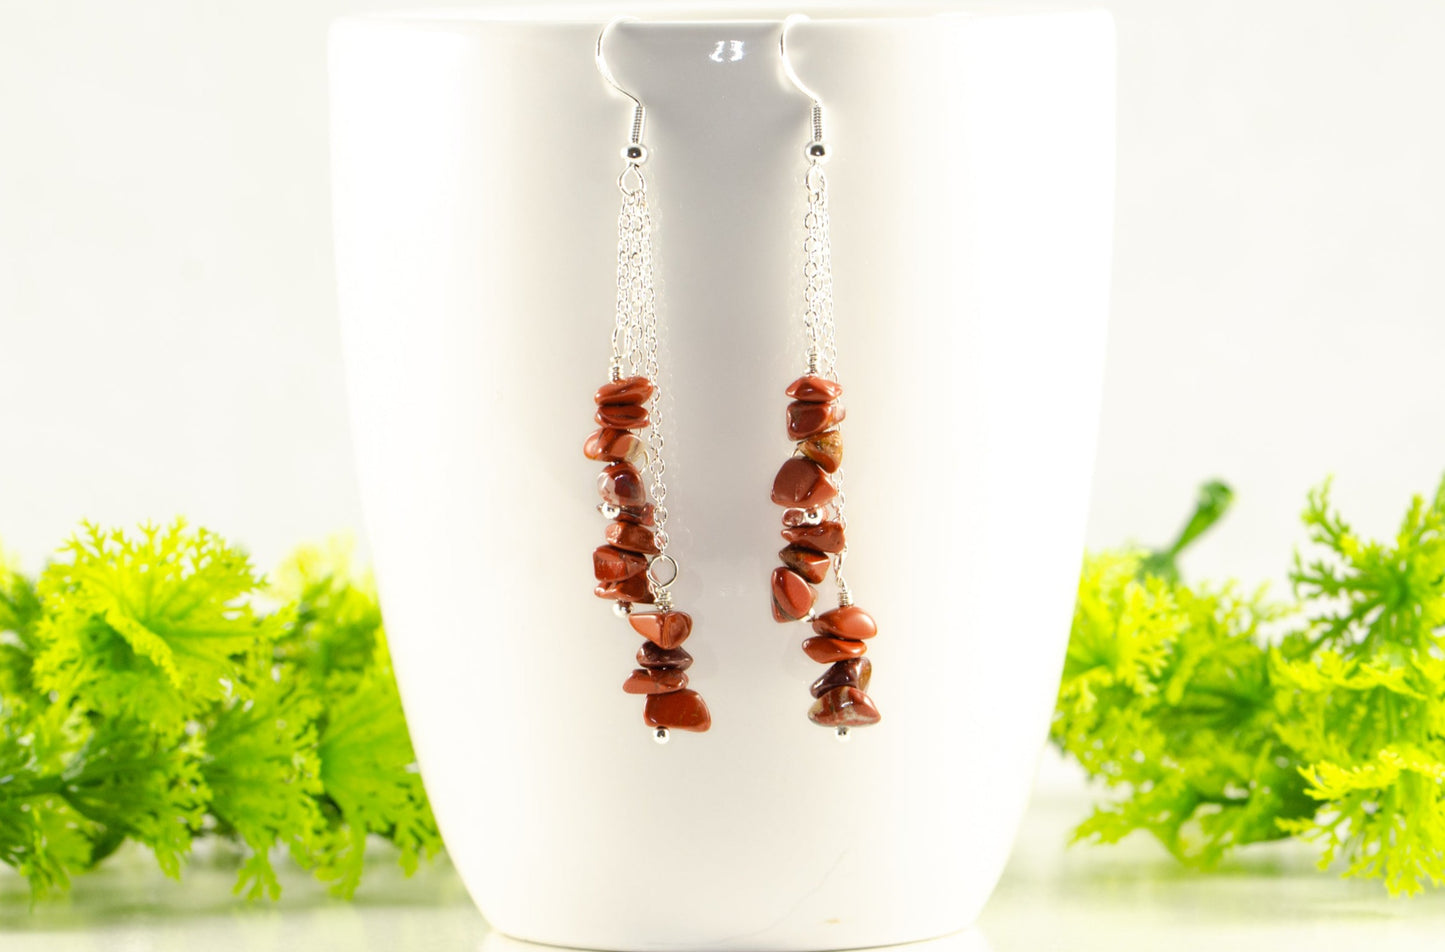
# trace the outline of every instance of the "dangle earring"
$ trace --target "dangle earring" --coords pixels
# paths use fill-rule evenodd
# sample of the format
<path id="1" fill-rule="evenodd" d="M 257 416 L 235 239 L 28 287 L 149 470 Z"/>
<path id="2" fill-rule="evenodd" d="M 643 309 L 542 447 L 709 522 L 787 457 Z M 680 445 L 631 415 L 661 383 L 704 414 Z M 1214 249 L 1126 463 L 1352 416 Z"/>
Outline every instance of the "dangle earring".
<path id="1" fill-rule="evenodd" d="M 658 339 L 652 255 L 652 225 L 642 167 L 649 154 L 642 141 L 645 111 L 639 99 L 619 86 L 606 63 L 602 44 L 615 19 L 598 36 L 596 62 L 603 79 L 635 105 L 629 141 L 622 151 L 626 165 L 616 181 L 622 198 L 618 221 L 617 292 L 608 380 L 595 394 L 597 429 L 584 442 L 584 456 L 607 464 L 599 476 L 600 512 L 608 521 L 604 543 L 593 552 L 596 596 L 613 602 L 614 611 L 645 639 L 636 657 L 638 666 L 623 684 L 623 692 L 645 696 L 644 723 L 653 728 L 655 741 L 666 744 L 670 730 L 707 731 L 712 721 L 702 696 L 687 687 L 692 656 L 680 646 L 691 634 L 691 615 L 674 609 L 670 590 L 679 570 L 668 549 L 664 445 L 658 393 Z"/>
<path id="2" fill-rule="evenodd" d="M 772 615 L 777 622 L 809 621 L 813 634 L 802 642 L 803 651 L 813 660 L 830 666 L 810 687 L 814 702 L 807 714 L 814 723 L 834 729 L 840 741 L 848 739 L 849 729 L 878 723 L 881 715 L 866 692 L 871 676 L 871 661 L 865 657 L 867 641 L 876 635 L 877 626 L 871 615 L 855 604 L 843 572 L 847 549 L 840 424 L 845 416 L 838 379 L 826 177 L 822 167 L 829 154 L 823 138 L 823 111 L 819 97 L 800 81 L 787 56 L 786 34 L 793 21 L 807 17 L 798 14 L 785 20 L 779 46 L 784 71 L 794 86 L 811 100 L 811 136 L 804 148 L 807 164 L 803 180 L 808 201 L 804 222 L 804 280 L 803 326 L 807 348 L 805 373 L 787 387 L 786 430 L 795 447 L 793 456 L 782 465 L 772 487 L 771 500 L 784 508 L 782 536 L 789 544 L 778 553 L 782 563 L 771 575 Z M 815 613 L 816 587 L 832 569 L 839 607 Z"/>

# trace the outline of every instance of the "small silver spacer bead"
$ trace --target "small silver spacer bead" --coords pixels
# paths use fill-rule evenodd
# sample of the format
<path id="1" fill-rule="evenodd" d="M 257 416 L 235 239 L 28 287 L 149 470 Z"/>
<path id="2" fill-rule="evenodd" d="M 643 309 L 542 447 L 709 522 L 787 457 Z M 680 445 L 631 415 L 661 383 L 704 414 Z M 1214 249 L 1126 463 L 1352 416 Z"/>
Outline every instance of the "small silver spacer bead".
<path id="1" fill-rule="evenodd" d="M 639 165 L 646 162 L 649 156 L 649 152 L 646 147 L 640 144 L 634 143 L 626 145 L 622 150 L 622 157 L 629 163 L 633 165 Z"/>
<path id="2" fill-rule="evenodd" d="M 653 736 L 655 743 L 662 745 L 668 743 L 670 736 L 669 730 L 665 727 L 659 727 L 654 731 Z"/>
<path id="3" fill-rule="evenodd" d="M 620 618 L 627 618 L 631 613 L 631 607 L 630 603 L 624 602 L 614 602 L 612 608 L 614 614 Z"/>
<path id="4" fill-rule="evenodd" d="M 803 514 L 802 521 L 802 525 L 819 525 L 823 520 L 823 514 L 817 509 L 809 509 Z"/>
<path id="5" fill-rule="evenodd" d="M 606 519 L 615 519 L 621 512 L 620 508 L 609 503 L 599 503 L 597 507 L 598 512 Z"/>
<path id="6" fill-rule="evenodd" d="M 850 741 L 850 732 L 848 727 L 845 726 L 841 726 L 836 729 L 835 735 L 837 740 L 841 743 L 846 743 Z"/>
<path id="7" fill-rule="evenodd" d="M 805 154 L 808 159 L 812 161 L 819 162 L 825 161 L 828 157 L 828 149 L 826 143 L 821 141 L 811 141 L 805 147 Z"/>

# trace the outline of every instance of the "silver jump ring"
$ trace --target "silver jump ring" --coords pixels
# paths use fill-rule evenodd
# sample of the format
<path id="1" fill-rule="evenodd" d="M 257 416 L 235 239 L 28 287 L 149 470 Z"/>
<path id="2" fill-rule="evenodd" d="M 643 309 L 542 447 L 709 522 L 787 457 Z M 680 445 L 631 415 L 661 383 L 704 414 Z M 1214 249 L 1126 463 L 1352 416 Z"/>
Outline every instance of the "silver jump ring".
<path id="1" fill-rule="evenodd" d="M 675 582 L 679 571 L 677 562 L 669 555 L 663 553 L 652 558 L 649 562 L 647 569 L 647 576 L 654 588 L 665 589 Z M 666 562 L 669 572 L 667 578 L 661 578 L 657 573 L 657 564 Z"/>
<path id="2" fill-rule="evenodd" d="M 646 183 L 639 166 L 634 164 L 628 164 L 619 175 L 617 182 L 620 191 L 626 196 L 645 195 L 646 191 Z M 628 185 L 628 174 L 633 173 L 635 184 Z"/>

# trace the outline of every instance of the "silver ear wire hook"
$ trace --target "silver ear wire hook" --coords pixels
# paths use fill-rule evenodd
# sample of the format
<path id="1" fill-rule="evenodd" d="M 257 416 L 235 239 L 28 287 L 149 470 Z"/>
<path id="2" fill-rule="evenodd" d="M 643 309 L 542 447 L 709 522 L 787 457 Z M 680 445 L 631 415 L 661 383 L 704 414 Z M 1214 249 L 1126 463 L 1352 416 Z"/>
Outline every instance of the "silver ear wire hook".
<path id="1" fill-rule="evenodd" d="M 827 156 L 827 147 L 823 137 L 823 111 L 820 97 L 802 81 L 794 69 L 789 58 L 787 48 L 787 35 L 792 26 L 797 22 L 811 20 L 806 14 L 791 14 L 784 20 L 779 42 L 780 56 L 784 72 L 789 80 L 797 89 L 811 100 L 811 118 L 812 138 L 805 147 L 805 152 L 811 162 L 817 163 L 823 161 Z"/>
<path id="2" fill-rule="evenodd" d="M 641 141 L 645 117 L 645 108 L 639 98 L 620 86 L 607 63 L 604 53 L 604 42 L 607 35 L 618 23 L 637 19 L 630 16 L 620 16 L 607 23 L 599 34 L 596 49 L 596 65 L 603 78 L 618 92 L 630 100 L 634 105 L 634 112 L 630 135 L 629 144 L 623 148 L 623 156 L 631 166 L 636 166 L 646 161 L 648 153 Z"/>

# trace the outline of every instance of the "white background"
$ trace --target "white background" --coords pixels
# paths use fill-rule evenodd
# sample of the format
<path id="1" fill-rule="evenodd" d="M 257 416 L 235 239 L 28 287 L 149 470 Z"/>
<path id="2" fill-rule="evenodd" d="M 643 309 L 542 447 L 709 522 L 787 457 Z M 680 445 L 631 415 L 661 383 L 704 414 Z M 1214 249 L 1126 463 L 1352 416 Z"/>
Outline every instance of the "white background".
<path id="1" fill-rule="evenodd" d="M 34 569 L 81 517 L 122 524 L 183 513 L 244 543 L 266 567 L 297 542 L 361 526 L 350 458 L 331 273 L 326 134 L 325 29 L 332 16 L 352 10 L 422 4 L 344 0 L 0 0 L 0 542 Z M 1175 530 L 1203 477 L 1224 476 L 1240 491 L 1234 516 L 1186 565 L 1195 574 L 1278 580 L 1286 571 L 1306 488 L 1333 472 L 1339 501 L 1367 532 L 1389 532 L 1411 494 L 1432 489 L 1445 463 L 1442 391 L 1445 314 L 1445 121 L 1445 5 L 1435 0 L 1113 0 L 1120 45 L 1119 201 L 1113 327 L 1089 544 L 1161 540 Z M 914 175 L 941 174 L 921 156 Z"/>

